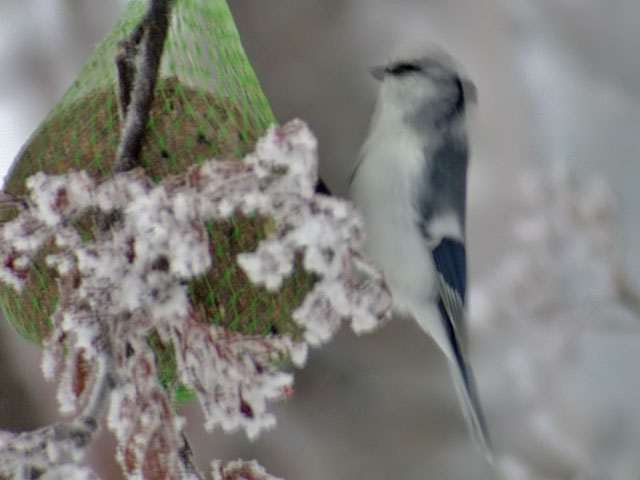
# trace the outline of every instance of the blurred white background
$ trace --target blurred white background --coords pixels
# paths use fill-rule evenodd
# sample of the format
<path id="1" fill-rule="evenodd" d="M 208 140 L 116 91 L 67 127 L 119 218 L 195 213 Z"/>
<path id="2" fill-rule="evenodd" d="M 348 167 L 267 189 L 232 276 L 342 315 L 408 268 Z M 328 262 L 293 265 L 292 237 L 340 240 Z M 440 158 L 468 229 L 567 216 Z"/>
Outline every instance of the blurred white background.
<path id="1" fill-rule="evenodd" d="M 395 44 L 425 40 L 438 42 L 461 62 L 478 87 L 479 105 L 473 121 L 473 158 L 469 174 L 468 245 L 471 281 L 471 354 L 504 479 L 636 479 L 640 477 L 640 377 L 635 366 L 640 360 L 640 318 L 621 292 L 621 285 L 640 285 L 640 188 L 640 60 L 638 56 L 640 4 L 633 0 L 446 0 L 272 0 L 268 2 L 229 0 L 249 56 L 280 122 L 296 117 L 307 120 L 320 139 L 321 173 L 336 194 L 344 194 L 348 174 L 367 128 L 377 89 L 366 68 L 383 61 Z M 395 321 L 373 335 L 357 338 L 346 331 L 327 347 L 312 353 L 307 368 L 297 374 L 296 394 L 287 404 L 274 405 L 280 426 L 251 445 L 241 434 L 204 436 L 198 412 L 187 411 L 198 459 L 257 458 L 271 473 L 289 479 L 488 479 L 497 477 L 470 444 L 444 359 L 436 346 L 412 324 Z M 125 0 L 0 0 L 0 168 L 4 174 L 26 139 L 66 89 L 90 53 L 124 8 Z M 0 428 L 29 429 L 56 418 L 52 389 L 41 381 L 38 349 L 27 345 L 3 323 L 0 351 Z M 102 443 L 92 459 L 103 478 L 119 478 Z"/>

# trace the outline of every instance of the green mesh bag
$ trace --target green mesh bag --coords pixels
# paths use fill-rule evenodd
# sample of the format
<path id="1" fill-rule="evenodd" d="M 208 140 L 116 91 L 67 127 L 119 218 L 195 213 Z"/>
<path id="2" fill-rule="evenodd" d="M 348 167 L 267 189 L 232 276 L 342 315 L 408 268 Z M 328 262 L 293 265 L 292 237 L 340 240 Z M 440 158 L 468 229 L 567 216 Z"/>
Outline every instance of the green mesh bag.
<path id="1" fill-rule="evenodd" d="M 176 0 L 161 62 L 161 67 L 142 147 L 141 160 L 146 173 L 156 182 L 169 174 L 183 172 L 190 166 L 213 157 L 221 159 L 239 158 L 252 151 L 256 140 L 275 119 L 243 49 L 226 0 Z M 93 176 L 102 178 L 113 174 L 120 137 L 120 119 L 118 96 L 118 78 L 115 60 L 119 41 L 133 31 L 146 12 L 147 4 L 141 0 L 134 0 L 113 29 L 93 54 L 73 84 L 30 139 L 15 162 L 5 184 L 5 192 L 18 196 L 25 195 L 25 179 L 39 170 L 51 174 L 83 169 Z M 301 302 L 314 280 L 299 265 L 280 291 L 273 293 L 252 285 L 235 262 L 236 255 L 243 251 L 252 251 L 270 228 L 271 219 L 237 214 L 227 221 L 213 222 L 207 225 L 214 265 L 211 271 L 191 283 L 190 294 L 195 310 L 202 319 L 246 334 L 287 333 L 300 334 L 290 319 L 290 314 Z M 56 275 L 45 263 L 45 256 L 54 251 L 53 246 L 44 249 L 31 266 L 24 290 L 17 292 L 7 285 L 0 286 L 0 302 L 5 316 L 23 337 L 40 344 L 50 329 L 49 318 L 57 303 Z M 80 219 L 76 226 L 86 238 L 92 238 L 92 221 Z M 11 220 L 17 213 L 4 208 L 1 221 Z M 157 353 L 164 349 L 152 335 L 149 340 Z M 167 349 L 163 362 L 170 365 L 172 352 Z"/>

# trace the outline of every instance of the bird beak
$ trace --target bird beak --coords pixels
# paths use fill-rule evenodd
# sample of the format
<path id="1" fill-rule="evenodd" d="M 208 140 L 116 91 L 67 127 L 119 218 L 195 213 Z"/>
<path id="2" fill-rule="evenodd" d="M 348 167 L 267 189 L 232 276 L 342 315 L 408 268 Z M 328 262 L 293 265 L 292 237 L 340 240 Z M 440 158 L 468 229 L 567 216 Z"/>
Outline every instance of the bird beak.
<path id="1" fill-rule="evenodd" d="M 385 74 L 386 68 L 385 66 L 375 66 L 370 68 L 370 72 L 371 74 L 376 80 L 381 81 L 383 80 Z"/>
<path id="2" fill-rule="evenodd" d="M 474 83 L 470 80 L 464 77 L 461 81 L 463 89 L 464 98 L 467 103 L 478 104 L 477 94 L 477 90 Z"/>

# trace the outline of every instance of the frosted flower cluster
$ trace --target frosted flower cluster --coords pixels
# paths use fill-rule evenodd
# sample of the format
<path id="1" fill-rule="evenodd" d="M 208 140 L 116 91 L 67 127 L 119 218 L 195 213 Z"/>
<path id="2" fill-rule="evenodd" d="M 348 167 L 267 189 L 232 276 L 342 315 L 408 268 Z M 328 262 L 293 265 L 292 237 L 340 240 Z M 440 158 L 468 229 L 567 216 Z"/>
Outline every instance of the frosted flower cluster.
<path id="1" fill-rule="evenodd" d="M 0 228 L 0 279 L 20 290 L 30 263 L 43 246 L 54 239 L 57 249 L 46 260 L 59 274 L 59 302 L 52 318 L 53 330 L 45 345 L 42 370 L 48 379 L 59 378 L 58 399 L 62 412 L 73 416 L 73 421 L 22 435 L 5 434 L 0 449 L 0 476 L 60 468 L 67 457 L 77 460 L 91 440 L 101 411 L 108 407 L 107 424 L 118 440 L 117 458 L 129 478 L 202 478 L 191 462 L 190 448 L 183 432 L 184 421 L 172 409 L 170 400 L 158 382 L 153 353 L 148 344 L 149 333 L 156 331 L 163 343 L 173 345 L 179 380 L 195 392 L 205 415 L 207 430 L 219 427 L 229 432 L 242 427 L 251 439 L 276 422 L 267 409 L 267 401 L 291 395 L 293 377 L 279 370 L 284 357 L 301 366 L 305 361 L 307 344 L 317 345 L 330 339 L 343 319 L 349 319 L 356 333 L 371 330 L 390 315 L 391 298 L 382 276 L 356 253 L 363 242 L 362 223 L 349 203 L 314 193 L 317 176 L 316 140 L 303 122 L 294 121 L 280 128 L 272 128 L 257 145 L 255 151 L 240 162 L 210 161 L 154 185 L 138 169 L 98 182 L 81 171 L 53 177 L 40 173 L 28 179 L 30 196 L 20 216 Z M 187 283 L 212 267 L 205 221 L 223 219 L 238 211 L 247 214 L 256 212 L 273 218 L 274 229 L 252 254 L 241 254 L 238 260 L 252 281 L 276 290 L 293 270 L 294 257 L 301 255 L 305 268 L 319 278 L 293 317 L 305 330 L 304 342 L 277 336 L 244 336 L 198 321 L 187 293 Z M 216 478 L 274 479 L 249 463 L 214 468 Z M 95 240 L 87 241 L 71 226 L 73 220 L 90 213 L 101 229 Z M 78 421 L 94 428 L 70 438 L 57 434 Z M 254 476 L 239 476 L 232 472 L 245 470 Z M 84 467 L 77 467 L 76 478 L 83 478 Z"/>

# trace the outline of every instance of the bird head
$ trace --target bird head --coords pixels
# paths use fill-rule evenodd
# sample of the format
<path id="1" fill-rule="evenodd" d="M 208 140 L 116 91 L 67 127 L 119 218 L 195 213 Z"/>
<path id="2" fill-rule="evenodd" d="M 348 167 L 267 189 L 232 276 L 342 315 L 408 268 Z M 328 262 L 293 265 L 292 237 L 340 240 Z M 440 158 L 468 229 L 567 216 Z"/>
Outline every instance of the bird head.
<path id="1" fill-rule="evenodd" d="M 383 107 L 396 110 L 405 117 L 417 116 L 424 120 L 438 120 L 458 113 L 463 114 L 468 103 L 476 103 L 476 90 L 474 84 L 460 73 L 459 69 L 453 58 L 437 47 L 431 45 L 427 47 L 401 47 L 392 54 L 385 65 L 371 68 L 371 74 L 382 83 L 380 97 Z"/>

